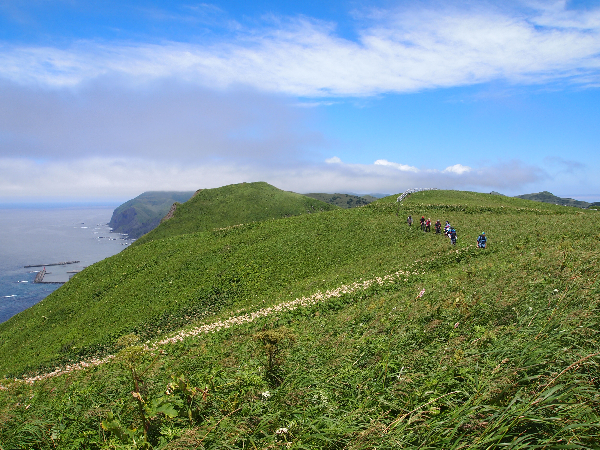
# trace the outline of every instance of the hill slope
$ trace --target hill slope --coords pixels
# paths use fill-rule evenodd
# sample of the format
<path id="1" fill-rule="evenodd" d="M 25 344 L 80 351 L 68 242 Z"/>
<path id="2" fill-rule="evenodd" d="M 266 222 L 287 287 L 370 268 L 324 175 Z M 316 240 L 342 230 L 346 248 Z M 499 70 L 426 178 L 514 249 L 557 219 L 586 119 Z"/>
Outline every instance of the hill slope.
<path id="1" fill-rule="evenodd" d="M 155 240 L 133 247 L 82 272 L 40 304 L 0 326 L 2 373 L 15 373 L 67 357 L 87 356 L 91 350 L 117 352 L 116 338 L 133 331 L 143 340 L 151 339 L 145 346 L 127 346 L 111 361 L 30 384 L 5 379 L 0 390 L 0 440 L 5 448 L 138 448 L 145 439 L 156 448 L 490 448 L 558 448 L 568 442 L 569 448 L 594 448 L 600 428 L 598 313 L 600 302 L 599 262 L 600 248 L 596 212 L 491 195 L 451 191 L 428 191 L 413 194 L 399 206 L 391 196 L 361 208 L 331 211 Z M 408 214 L 450 221 L 458 231 L 458 245 L 453 248 L 445 237 L 406 226 L 404 219 Z M 483 230 L 490 239 L 486 250 L 474 248 L 475 237 Z M 164 336 L 184 326 L 188 337 L 161 342 Z"/>
<path id="2" fill-rule="evenodd" d="M 192 196 L 194 192 L 178 192 L 150 191 L 143 193 L 135 198 L 124 203 L 115 209 L 111 218 L 109 225 L 115 232 L 128 234 L 129 238 L 136 239 L 158 226 L 161 220 L 169 211 L 174 202 L 182 203 L 186 201 Z"/>
<path id="3" fill-rule="evenodd" d="M 163 222 L 155 229 L 142 238 L 142 242 L 167 237 L 234 225 L 336 209 L 333 205 L 298 194 L 281 190 L 264 182 L 255 182 L 230 185 L 218 188 L 199 190 L 186 204 L 178 205 L 172 218 Z"/>

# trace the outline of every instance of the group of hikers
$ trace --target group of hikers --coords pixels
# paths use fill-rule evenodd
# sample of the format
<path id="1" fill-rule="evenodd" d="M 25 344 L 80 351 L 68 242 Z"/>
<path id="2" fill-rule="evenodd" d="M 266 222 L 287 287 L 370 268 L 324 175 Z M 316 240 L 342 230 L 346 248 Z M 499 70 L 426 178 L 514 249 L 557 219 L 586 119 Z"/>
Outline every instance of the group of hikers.
<path id="1" fill-rule="evenodd" d="M 450 239 L 452 245 L 456 245 L 457 237 L 456 229 L 450 225 L 449 221 L 446 221 L 444 228 L 444 235 Z M 426 219 L 423 215 L 420 220 L 420 224 L 422 232 L 431 232 L 431 219 Z M 486 248 L 487 239 L 484 231 L 477 237 L 477 248 Z M 442 226 L 440 220 L 437 220 L 435 224 L 435 230 L 436 234 L 441 234 Z M 412 226 L 413 221 L 412 216 L 409 215 L 407 221 L 408 225 Z"/>

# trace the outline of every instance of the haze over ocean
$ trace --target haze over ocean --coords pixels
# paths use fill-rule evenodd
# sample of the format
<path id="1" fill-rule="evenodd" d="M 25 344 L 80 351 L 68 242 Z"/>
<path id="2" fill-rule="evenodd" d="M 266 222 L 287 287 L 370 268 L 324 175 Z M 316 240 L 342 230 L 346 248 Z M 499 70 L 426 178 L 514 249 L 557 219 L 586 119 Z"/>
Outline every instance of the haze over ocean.
<path id="1" fill-rule="evenodd" d="M 42 268 L 24 268 L 25 265 L 53 263 L 78 260 L 78 264 L 47 267 L 46 281 L 67 281 L 70 274 L 66 271 L 79 270 L 123 250 L 130 243 L 122 235 L 110 233 L 110 229 L 107 224 L 116 205 L 110 206 L 70 206 L 20 207 L 0 208 L 0 322 L 4 322 L 14 315 L 37 303 L 62 285 L 58 284 L 33 284 L 36 274 Z"/>

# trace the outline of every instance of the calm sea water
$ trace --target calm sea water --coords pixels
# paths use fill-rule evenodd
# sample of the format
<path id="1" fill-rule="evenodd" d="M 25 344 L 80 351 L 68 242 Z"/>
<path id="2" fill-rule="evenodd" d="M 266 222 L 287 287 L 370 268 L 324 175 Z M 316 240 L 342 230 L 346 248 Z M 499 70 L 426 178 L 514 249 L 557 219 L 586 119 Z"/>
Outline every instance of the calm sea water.
<path id="1" fill-rule="evenodd" d="M 25 265 L 44 264 L 78 260 L 80 263 L 61 266 L 48 266 L 44 281 L 67 281 L 72 275 L 71 271 L 77 271 L 123 250 L 130 242 L 125 236 L 110 232 L 108 224 L 115 206 L 94 207 L 53 207 L 0 209 L 0 322 L 4 322 L 14 315 L 35 304 L 60 287 L 60 284 L 45 284 L 33 283 L 36 274 L 41 268 L 24 268 Z"/>

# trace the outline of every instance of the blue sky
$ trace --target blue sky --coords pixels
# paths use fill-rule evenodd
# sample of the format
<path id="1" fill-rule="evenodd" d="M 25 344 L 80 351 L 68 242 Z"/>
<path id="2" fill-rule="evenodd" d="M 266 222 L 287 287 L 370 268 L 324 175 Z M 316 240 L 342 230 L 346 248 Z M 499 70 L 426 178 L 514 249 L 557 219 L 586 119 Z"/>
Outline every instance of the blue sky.
<path id="1" fill-rule="evenodd" d="M 148 190 L 192 190 L 245 181 L 267 181 L 282 189 L 304 192 L 398 193 L 412 187 L 432 187 L 518 194 L 548 190 L 557 195 L 600 202 L 600 33 L 600 1 L 361 1 L 331 2 L 219 1 L 207 3 L 154 1 L 0 0 L 0 202 L 126 200 Z"/>

